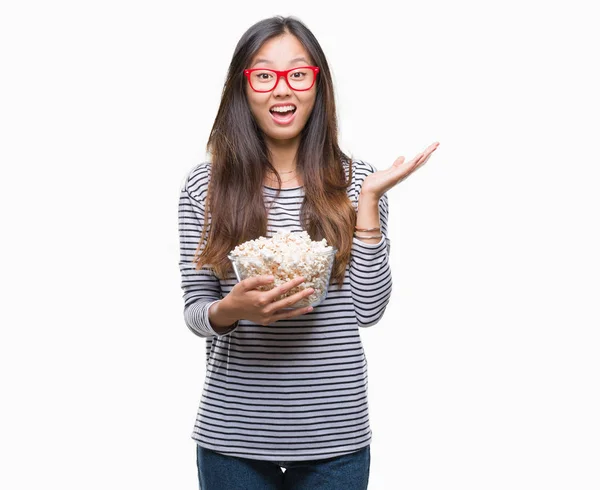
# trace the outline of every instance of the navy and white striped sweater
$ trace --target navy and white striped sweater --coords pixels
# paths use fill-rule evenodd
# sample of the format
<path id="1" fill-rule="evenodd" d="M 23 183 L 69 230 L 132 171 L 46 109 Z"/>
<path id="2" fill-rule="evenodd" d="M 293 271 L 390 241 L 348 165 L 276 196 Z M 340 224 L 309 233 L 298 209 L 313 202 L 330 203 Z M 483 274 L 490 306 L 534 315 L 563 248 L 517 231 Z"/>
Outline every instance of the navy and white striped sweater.
<path id="1" fill-rule="evenodd" d="M 212 329 L 208 317 L 209 305 L 227 295 L 236 283 L 233 271 L 226 280 L 219 280 L 209 268 L 195 270 L 193 259 L 204 221 L 204 202 L 210 177 L 210 162 L 203 162 L 190 170 L 180 191 L 179 210 L 180 260 L 185 322 L 193 333 L 206 339 L 206 374 L 203 392 L 192 437 L 199 445 L 227 455 L 280 462 L 329 458 L 358 450 L 371 443 L 367 395 L 367 363 L 358 328 L 374 325 L 381 319 L 391 294 L 392 278 L 389 263 L 390 242 L 388 236 L 388 200 L 386 194 L 378 201 L 382 236 L 380 243 L 366 243 L 354 238 L 342 288 L 330 286 L 325 300 L 310 313 L 264 326 L 242 319 L 226 333 L 219 335 Z M 283 228 L 302 232 L 299 217 L 304 193 L 302 187 L 281 190 L 269 212 L 267 238 Z M 348 188 L 348 196 L 356 211 L 363 179 L 376 168 L 361 160 L 353 162 L 353 179 Z M 266 203 L 275 199 L 276 190 L 265 186 L 263 190 Z"/>

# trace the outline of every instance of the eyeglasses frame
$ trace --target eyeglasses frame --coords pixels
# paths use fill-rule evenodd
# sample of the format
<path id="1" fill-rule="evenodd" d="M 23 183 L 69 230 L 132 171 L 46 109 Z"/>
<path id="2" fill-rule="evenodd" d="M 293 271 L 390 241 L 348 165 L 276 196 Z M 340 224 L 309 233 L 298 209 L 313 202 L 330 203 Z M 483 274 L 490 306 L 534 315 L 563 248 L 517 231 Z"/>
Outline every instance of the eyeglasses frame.
<path id="1" fill-rule="evenodd" d="M 290 89 L 296 91 L 305 91 L 309 90 L 313 87 L 315 83 L 317 78 L 317 74 L 320 72 L 320 68 L 315 66 L 301 66 L 299 67 L 295 67 L 285 71 L 281 71 L 265 68 L 244 69 L 243 73 L 246 77 L 251 88 L 256 92 L 261 93 L 265 93 L 273 91 L 277 86 L 281 77 L 283 77 Z M 288 77 L 289 73 L 295 70 L 301 69 L 304 68 L 308 68 L 312 69 L 314 73 L 314 77 L 313 82 L 309 88 L 303 89 L 297 89 L 293 88 L 289 82 Z M 262 71 L 266 70 L 275 73 L 277 77 L 276 82 L 272 89 L 268 90 L 256 90 L 252 85 L 250 78 L 251 73 L 255 71 Z"/>

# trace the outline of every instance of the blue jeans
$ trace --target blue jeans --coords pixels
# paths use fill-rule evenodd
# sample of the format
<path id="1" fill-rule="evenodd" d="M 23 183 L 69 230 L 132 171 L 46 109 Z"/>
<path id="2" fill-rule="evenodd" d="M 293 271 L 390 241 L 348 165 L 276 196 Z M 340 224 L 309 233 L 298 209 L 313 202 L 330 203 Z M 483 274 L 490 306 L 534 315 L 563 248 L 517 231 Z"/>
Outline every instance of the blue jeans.
<path id="1" fill-rule="evenodd" d="M 254 460 L 224 455 L 197 445 L 197 462 L 200 490 L 367 490 L 370 465 L 370 447 L 368 446 L 358 451 L 337 457 L 310 461 L 276 462 Z M 282 472 L 282 467 L 287 470 Z"/>

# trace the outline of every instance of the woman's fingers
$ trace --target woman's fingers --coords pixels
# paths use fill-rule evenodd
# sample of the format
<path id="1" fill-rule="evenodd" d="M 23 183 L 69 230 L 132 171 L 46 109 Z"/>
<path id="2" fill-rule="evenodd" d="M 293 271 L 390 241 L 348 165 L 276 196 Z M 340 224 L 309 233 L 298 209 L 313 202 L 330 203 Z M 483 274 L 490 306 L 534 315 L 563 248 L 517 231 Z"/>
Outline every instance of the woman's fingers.
<path id="1" fill-rule="evenodd" d="M 314 309 L 310 306 L 305 306 L 292 309 L 284 310 L 284 308 L 290 308 L 301 300 L 306 298 L 314 292 L 314 288 L 308 288 L 272 304 L 267 313 L 272 316 L 273 321 L 294 317 L 303 314 L 308 313 Z"/>
<path id="2" fill-rule="evenodd" d="M 273 276 L 265 275 L 260 275 L 258 276 L 254 276 L 247 278 L 239 283 L 243 286 L 246 291 L 256 289 L 260 286 L 266 285 L 271 283 L 275 280 Z"/>
<path id="3" fill-rule="evenodd" d="M 415 170 L 423 165 L 427 162 L 431 155 L 437 148 L 439 145 L 439 143 L 434 143 L 434 144 L 430 146 L 427 150 L 420 155 L 420 159 L 417 163 Z"/>
<path id="4" fill-rule="evenodd" d="M 285 308 L 289 308 L 301 300 L 309 296 L 314 293 L 314 288 L 308 288 L 300 291 L 294 294 L 280 300 L 273 302 L 269 307 L 267 312 L 272 313 Z"/>
<path id="5" fill-rule="evenodd" d="M 286 293 L 290 290 L 302 283 L 305 279 L 300 276 L 289 281 L 279 286 L 274 288 L 264 293 L 268 303 L 276 301 L 278 297 Z"/>
<path id="6" fill-rule="evenodd" d="M 436 142 L 431 145 L 423 152 L 421 154 L 420 162 L 417 163 L 417 165 L 421 165 L 425 163 L 429 158 L 434 151 L 438 148 L 440 142 Z"/>
<path id="7" fill-rule="evenodd" d="M 401 167 L 404 172 L 402 176 L 407 176 L 407 174 L 412 172 L 422 166 L 428 160 L 432 153 L 436 150 L 439 145 L 439 142 L 435 142 L 429 146 L 426 150 L 416 155 L 408 164 L 404 164 L 405 160 L 405 156 L 400 156 L 393 164 L 392 168 L 395 167 Z"/>
<path id="8" fill-rule="evenodd" d="M 416 155 L 408 164 L 407 166 L 418 165 L 428 158 L 431 153 L 436 150 L 439 145 L 439 141 L 432 144 L 422 152 Z M 405 161 L 405 156 L 400 156 L 394 161 L 393 166 L 398 167 L 402 165 Z"/>

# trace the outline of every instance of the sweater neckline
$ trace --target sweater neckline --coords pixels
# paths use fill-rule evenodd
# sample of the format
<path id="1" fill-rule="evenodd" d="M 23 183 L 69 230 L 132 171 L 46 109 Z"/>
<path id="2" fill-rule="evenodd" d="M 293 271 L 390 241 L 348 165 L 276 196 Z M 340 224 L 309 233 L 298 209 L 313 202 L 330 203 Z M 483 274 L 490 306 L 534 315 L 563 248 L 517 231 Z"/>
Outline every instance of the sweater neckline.
<path id="1" fill-rule="evenodd" d="M 264 185 L 263 186 L 264 188 L 275 191 L 279 190 L 282 191 L 291 191 L 296 190 L 303 189 L 304 186 L 300 186 L 292 188 L 285 188 L 279 189 Z"/>

